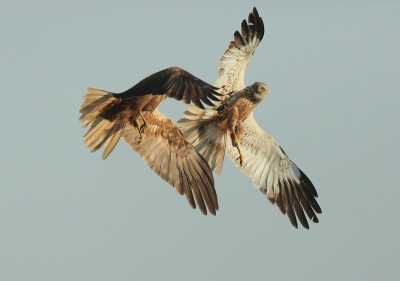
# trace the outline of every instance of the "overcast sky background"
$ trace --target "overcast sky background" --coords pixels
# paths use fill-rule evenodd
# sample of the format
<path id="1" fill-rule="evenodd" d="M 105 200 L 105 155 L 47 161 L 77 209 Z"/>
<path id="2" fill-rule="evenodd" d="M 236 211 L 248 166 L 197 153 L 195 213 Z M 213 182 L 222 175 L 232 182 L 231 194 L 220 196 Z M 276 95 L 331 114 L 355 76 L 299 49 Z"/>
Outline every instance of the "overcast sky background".
<path id="1" fill-rule="evenodd" d="M 196 5 L 183 1 L 83 1 L 72 3 L 37 1 L 3 1 L 0 9 L 1 25 L 0 79 L 1 91 L 0 116 L 0 280 L 348 280 L 398 280 L 400 251 L 399 156 L 400 125 L 400 2 L 396 1 L 314 1 L 217 1 L 199 1 Z M 310 230 L 292 228 L 288 219 L 253 186 L 250 180 L 226 158 L 223 173 L 215 178 L 220 207 L 216 217 L 202 215 L 199 210 L 192 210 L 185 199 L 150 170 L 142 159 L 122 141 L 106 161 L 101 161 L 101 151 L 92 155 L 84 143 L 78 110 L 88 86 L 116 92 L 125 90 L 152 73 L 176 64 L 213 85 L 216 79 L 219 60 L 243 19 L 247 17 L 253 6 L 257 7 L 265 25 L 265 36 L 255 53 L 246 75 L 246 83 L 265 82 L 269 87 L 269 95 L 255 110 L 256 122 L 278 141 L 288 155 L 312 180 L 319 193 L 318 201 L 323 210 L 319 224 L 310 223 Z M 186 105 L 168 99 L 159 110 L 176 121 L 181 118 Z"/>

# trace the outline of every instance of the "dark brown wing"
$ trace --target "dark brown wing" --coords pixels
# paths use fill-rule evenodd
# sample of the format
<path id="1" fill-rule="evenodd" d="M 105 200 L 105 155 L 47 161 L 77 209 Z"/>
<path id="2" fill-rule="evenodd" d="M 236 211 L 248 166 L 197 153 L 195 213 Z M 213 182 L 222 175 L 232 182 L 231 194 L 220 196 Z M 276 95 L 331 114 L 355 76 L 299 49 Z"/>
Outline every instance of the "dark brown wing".
<path id="1" fill-rule="evenodd" d="M 117 95 L 119 97 L 123 99 L 127 99 L 138 96 L 142 96 L 150 94 L 155 95 L 166 95 L 171 98 L 175 98 L 177 100 L 183 100 L 186 104 L 193 103 L 200 108 L 204 109 L 202 102 L 210 106 L 215 105 L 209 100 L 218 101 L 220 100 L 216 97 L 222 95 L 217 92 L 218 88 L 213 86 L 194 76 L 188 72 L 178 67 L 171 67 L 155 73 L 142 80 L 131 88 Z"/>
<path id="2" fill-rule="evenodd" d="M 214 181 L 212 173 L 207 163 L 204 159 L 184 138 L 172 120 L 163 115 L 157 109 L 151 114 L 145 111 L 144 116 L 148 123 L 148 127 L 144 133 L 145 137 L 143 142 L 138 144 L 137 139 L 139 135 L 137 131 L 134 127 L 127 125 L 122 135 L 125 141 L 146 161 L 148 166 L 164 180 L 168 182 L 171 186 L 175 187 L 179 194 L 185 194 L 189 203 L 192 208 L 196 208 L 196 203 L 202 213 L 206 215 L 208 209 L 211 214 L 215 215 L 218 208 L 218 201 L 216 192 L 214 186 Z"/>

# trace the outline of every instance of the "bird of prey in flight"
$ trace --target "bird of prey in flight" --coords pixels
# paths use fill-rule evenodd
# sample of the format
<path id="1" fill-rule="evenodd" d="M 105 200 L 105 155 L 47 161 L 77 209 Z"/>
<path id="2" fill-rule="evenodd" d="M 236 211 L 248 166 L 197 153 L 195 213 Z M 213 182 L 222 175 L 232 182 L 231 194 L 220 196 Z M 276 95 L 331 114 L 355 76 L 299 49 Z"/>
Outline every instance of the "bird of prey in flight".
<path id="1" fill-rule="evenodd" d="M 255 7 L 252 13 L 249 14 L 248 21 L 243 20 L 241 26 L 241 34 L 237 30 L 234 34 L 234 38 L 221 58 L 218 72 L 219 76 L 215 84 L 222 96 L 221 101 L 217 101 L 214 107 L 204 110 L 191 105 L 184 114 L 184 118 L 178 121 L 181 130 L 185 137 L 207 161 L 211 168 L 218 174 L 221 172 L 225 153 L 240 170 L 250 177 L 253 183 L 268 199 L 272 204 L 276 204 L 282 213 L 287 215 L 293 226 L 297 227 L 297 218 L 305 228 L 309 228 L 305 214 L 315 223 L 319 222 L 316 213 L 322 212 L 316 200 L 317 192 L 310 180 L 289 158 L 276 141 L 259 127 L 253 116 L 253 109 L 267 96 L 268 88 L 264 83 L 257 82 L 246 88 L 244 80 L 246 70 L 256 48 L 264 36 L 264 24 Z"/>
<path id="2" fill-rule="evenodd" d="M 188 104 L 192 102 L 199 108 L 204 108 L 202 102 L 208 105 L 213 105 L 212 101 L 218 101 L 219 94 L 216 87 L 210 85 L 194 76 L 188 72 L 178 67 L 171 67 L 153 74 L 141 81 L 131 88 L 121 93 L 115 93 L 89 88 L 80 109 L 81 116 L 80 121 L 84 122 L 83 127 L 89 128 L 84 138 L 85 143 L 93 152 L 104 146 L 103 159 L 107 158 L 118 142 L 121 136 L 133 150 L 137 152 L 147 163 L 152 170 L 176 189 L 179 194 L 185 194 L 191 207 L 196 209 L 196 203 L 203 214 L 207 214 L 207 209 L 214 216 L 219 207 L 212 172 L 206 161 L 183 136 L 172 120 L 161 113 L 157 108 L 162 101 L 169 97 Z"/>

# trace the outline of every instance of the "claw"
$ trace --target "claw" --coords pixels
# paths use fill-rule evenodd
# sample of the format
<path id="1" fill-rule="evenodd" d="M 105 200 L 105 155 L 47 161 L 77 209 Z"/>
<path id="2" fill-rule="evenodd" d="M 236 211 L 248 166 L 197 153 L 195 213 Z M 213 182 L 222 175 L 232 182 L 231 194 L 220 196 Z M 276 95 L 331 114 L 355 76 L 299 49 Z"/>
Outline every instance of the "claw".
<path id="1" fill-rule="evenodd" d="M 236 147 L 239 153 L 239 156 L 235 159 L 238 160 L 240 161 L 240 165 L 242 168 L 242 164 L 244 160 L 244 157 L 238 145 Z"/>
<path id="2" fill-rule="evenodd" d="M 240 165 L 241 167 L 244 160 L 244 158 L 242 154 L 241 154 L 234 160 L 238 161 L 239 159 L 240 163 Z"/>
<path id="3" fill-rule="evenodd" d="M 236 145 L 236 149 L 238 150 L 239 154 L 239 156 L 235 159 L 240 161 L 239 165 L 240 163 L 240 166 L 241 168 L 244 160 L 244 157 L 241 150 L 240 151 L 239 145 Z"/>
<path id="4" fill-rule="evenodd" d="M 137 144 L 141 144 L 144 140 L 143 134 L 142 136 L 140 132 L 139 131 L 140 135 L 140 136 L 135 138 L 135 139 L 137 142 Z"/>

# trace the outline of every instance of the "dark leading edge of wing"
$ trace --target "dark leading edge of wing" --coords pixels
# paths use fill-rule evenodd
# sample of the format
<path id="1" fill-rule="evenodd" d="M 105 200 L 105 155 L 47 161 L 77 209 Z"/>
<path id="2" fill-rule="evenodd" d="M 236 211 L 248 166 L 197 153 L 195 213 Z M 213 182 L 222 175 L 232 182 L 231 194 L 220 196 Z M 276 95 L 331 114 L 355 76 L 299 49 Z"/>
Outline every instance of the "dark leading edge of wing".
<path id="1" fill-rule="evenodd" d="M 204 109 L 202 102 L 210 106 L 215 105 L 209 100 L 218 101 L 220 99 L 216 97 L 222 95 L 217 92 L 218 88 L 213 86 L 194 76 L 188 72 L 178 67 L 171 67 L 155 73 L 142 80 L 131 88 L 117 95 L 123 99 L 128 99 L 133 97 L 142 96 L 150 94 L 155 95 L 166 95 L 171 98 L 174 98 L 179 101 L 182 100 L 187 104 L 192 102 L 198 107 Z"/>

